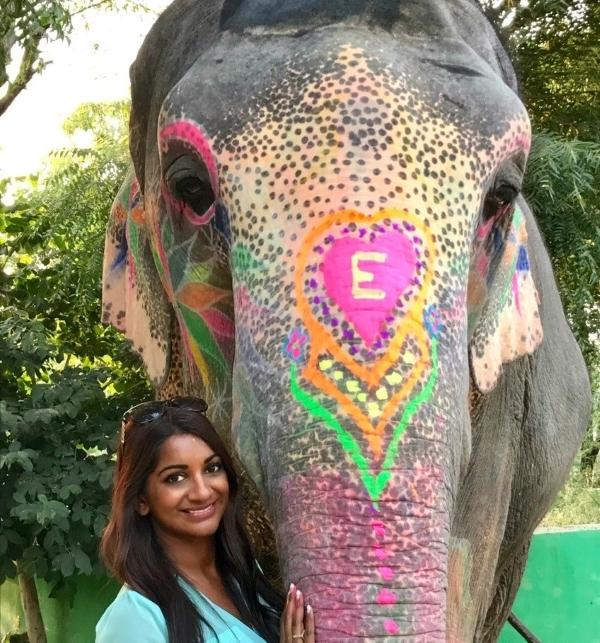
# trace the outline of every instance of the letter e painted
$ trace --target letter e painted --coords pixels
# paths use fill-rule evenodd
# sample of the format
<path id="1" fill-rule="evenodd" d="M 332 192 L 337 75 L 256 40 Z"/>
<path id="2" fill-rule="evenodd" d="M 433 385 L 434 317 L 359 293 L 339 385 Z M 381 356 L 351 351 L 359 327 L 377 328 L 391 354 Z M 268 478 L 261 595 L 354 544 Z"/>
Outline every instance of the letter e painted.
<path id="1" fill-rule="evenodd" d="M 382 290 L 373 288 L 363 287 L 363 285 L 372 282 L 375 275 L 371 272 L 362 269 L 358 266 L 360 261 L 368 261 L 380 263 L 385 263 L 387 257 L 386 253 L 376 252 L 358 251 L 353 254 L 351 258 L 352 278 L 352 295 L 354 299 L 375 300 L 383 300 L 386 296 L 386 292 Z"/>

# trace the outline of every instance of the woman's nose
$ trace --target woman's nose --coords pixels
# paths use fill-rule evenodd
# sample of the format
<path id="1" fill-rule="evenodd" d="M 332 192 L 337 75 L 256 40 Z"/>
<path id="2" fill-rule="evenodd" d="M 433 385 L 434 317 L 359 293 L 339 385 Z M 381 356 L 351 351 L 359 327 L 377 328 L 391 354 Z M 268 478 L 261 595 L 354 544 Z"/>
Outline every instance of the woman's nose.
<path id="1" fill-rule="evenodd" d="M 212 491 L 206 480 L 202 474 L 197 474 L 191 478 L 191 484 L 188 490 L 188 494 L 190 498 L 200 500 L 208 499 L 211 495 Z"/>

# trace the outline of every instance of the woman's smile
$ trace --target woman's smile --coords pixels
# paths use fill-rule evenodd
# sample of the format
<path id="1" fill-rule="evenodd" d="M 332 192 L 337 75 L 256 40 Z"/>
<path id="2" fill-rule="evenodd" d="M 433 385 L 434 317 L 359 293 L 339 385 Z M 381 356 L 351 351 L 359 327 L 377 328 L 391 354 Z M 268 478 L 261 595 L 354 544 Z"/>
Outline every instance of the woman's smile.
<path id="1" fill-rule="evenodd" d="M 190 508 L 181 510 L 186 514 L 192 519 L 200 521 L 204 520 L 212 516 L 216 510 L 216 506 L 214 502 L 202 508 Z"/>

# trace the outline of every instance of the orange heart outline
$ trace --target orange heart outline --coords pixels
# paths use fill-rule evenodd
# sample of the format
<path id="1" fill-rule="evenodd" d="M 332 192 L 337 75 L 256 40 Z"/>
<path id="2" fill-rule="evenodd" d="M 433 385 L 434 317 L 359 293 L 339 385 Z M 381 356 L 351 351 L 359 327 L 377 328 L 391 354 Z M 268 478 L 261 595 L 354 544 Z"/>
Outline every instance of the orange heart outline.
<path id="1" fill-rule="evenodd" d="M 427 367 L 431 368 L 429 339 L 424 327 L 412 320 L 417 319 L 422 320 L 426 296 L 433 276 L 435 249 L 430 231 L 418 218 L 405 210 L 384 209 L 373 215 L 365 215 L 352 210 L 343 210 L 328 218 L 308 233 L 297 256 L 295 283 L 297 310 L 311 337 L 309 359 L 301 374 L 303 378 L 337 401 L 341 408 L 345 409 L 363 433 L 376 458 L 382 457 L 382 443 L 385 427 L 395 411 L 406 398 Z M 303 290 L 303 279 L 309 255 L 317 239 L 328 229 L 341 224 L 354 223 L 366 225 L 376 223 L 386 218 L 410 223 L 422 236 L 424 249 L 428 254 L 423 282 L 412 301 L 403 320 L 388 349 L 375 364 L 364 366 L 358 363 L 340 347 L 331 335 L 314 316 Z M 327 351 L 359 379 L 366 383 L 371 390 L 378 386 L 390 367 L 397 363 L 402 345 L 411 330 L 418 344 L 420 355 L 410 375 L 399 389 L 389 400 L 375 427 L 350 398 L 339 390 L 317 367 L 318 358 Z"/>

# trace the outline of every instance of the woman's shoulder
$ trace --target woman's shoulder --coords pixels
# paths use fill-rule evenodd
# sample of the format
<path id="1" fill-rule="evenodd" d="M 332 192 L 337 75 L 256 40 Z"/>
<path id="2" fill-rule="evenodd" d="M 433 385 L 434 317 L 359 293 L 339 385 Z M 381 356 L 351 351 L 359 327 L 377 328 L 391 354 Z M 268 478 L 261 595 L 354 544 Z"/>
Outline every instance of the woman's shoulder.
<path id="1" fill-rule="evenodd" d="M 166 623 L 160 607 L 154 602 L 128 586 L 124 585 L 114 600 L 107 608 L 96 626 L 96 643 L 168 643 L 168 636 Z"/>

